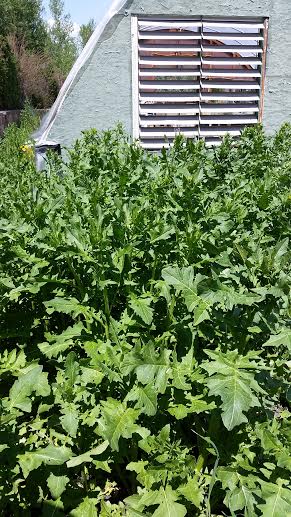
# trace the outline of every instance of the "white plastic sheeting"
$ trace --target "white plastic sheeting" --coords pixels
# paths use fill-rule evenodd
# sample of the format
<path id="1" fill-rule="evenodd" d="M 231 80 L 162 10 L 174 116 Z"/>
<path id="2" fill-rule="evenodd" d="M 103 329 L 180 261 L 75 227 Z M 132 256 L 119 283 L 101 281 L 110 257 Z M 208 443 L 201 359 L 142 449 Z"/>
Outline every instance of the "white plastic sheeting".
<path id="1" fill-rule="evenodd" d="M 127 0 L 112 0 L 111 5 L 97 27 L 80 55 L 76 61 L 72 69 L 64 83 L 55 102 L 50 110 L 43 120 L 39 129 L 33 136 L 36 142 L 37 146 L 49 145 L 52 143 L 47 141 L 48 136 L 54 122 L 63 105 L 72 84 L 79 72 L 90 58 L 105 28 L 115 14 L 119 12 L 125 4 Z"/>

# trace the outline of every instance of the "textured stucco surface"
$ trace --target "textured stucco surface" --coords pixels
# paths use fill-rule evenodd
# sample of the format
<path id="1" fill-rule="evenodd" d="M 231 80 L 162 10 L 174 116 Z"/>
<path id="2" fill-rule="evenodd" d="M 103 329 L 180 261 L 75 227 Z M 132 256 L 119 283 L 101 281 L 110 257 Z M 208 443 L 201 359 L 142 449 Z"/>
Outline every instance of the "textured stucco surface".
<path id="1" fill-rule="evenodd" d="M 49 138 L 60 142 L 62 146 L 71 146 L 82 130 L 91 128 L 104 129 L 113 127 L 119 120 L 128 132 L 132 132 L 132 96 L 131 83 L 132 79 L 131 64 L 131 15 L 202 16 L 261 16 L 270 18 L 269 38 L 265 92 L 264 124 L 268 132 L 273 132 L 285 121 L 291 121 L 291 0 L 142 0 L 129 0 L 124 7 L 110 22 L 103 33 L 92 56 L 77 76 L 49 134 Z"/>

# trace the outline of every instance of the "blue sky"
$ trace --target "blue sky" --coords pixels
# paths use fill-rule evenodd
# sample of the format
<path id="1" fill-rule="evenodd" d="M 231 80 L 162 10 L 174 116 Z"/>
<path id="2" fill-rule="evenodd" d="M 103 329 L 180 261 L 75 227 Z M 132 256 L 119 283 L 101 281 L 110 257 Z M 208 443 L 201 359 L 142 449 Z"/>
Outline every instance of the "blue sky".
<path id="1" fill-rule="evenodd" d="M 73 22 L 80 24 L 85 23 L 91 18 L 94 18 L 98 22 L 110 4 L 111 4 L 111 0 L 64 0 L 66 13 L 70 13 L 72 18 Z M 44 0 L 43 4 L 46 11 L 45 14 L 45 18 L 48 19 L 50 18 L 48 8 L 49 0 Z"/>

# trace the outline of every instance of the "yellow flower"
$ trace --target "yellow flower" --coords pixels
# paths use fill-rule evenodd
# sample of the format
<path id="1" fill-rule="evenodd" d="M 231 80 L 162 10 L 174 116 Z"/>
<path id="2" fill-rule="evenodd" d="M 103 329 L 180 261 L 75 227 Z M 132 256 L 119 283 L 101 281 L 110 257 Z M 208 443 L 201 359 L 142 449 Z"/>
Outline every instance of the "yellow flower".
<path id="1" fill-rule="evenodd" d="M 26 145 L 22 145 L 20 148 L 22 152 L 27 154 L 30 157 L 32 157 L 34 153 L 33 148 L 32 149 L 31 145 L 25 144 Z"/>

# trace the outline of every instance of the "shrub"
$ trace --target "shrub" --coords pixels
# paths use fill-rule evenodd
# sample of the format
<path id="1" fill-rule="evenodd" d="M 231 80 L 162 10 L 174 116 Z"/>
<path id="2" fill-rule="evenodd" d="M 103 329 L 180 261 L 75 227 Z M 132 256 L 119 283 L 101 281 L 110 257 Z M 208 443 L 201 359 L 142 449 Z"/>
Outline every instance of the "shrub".
<path id="1" fill-rule="evenodd" d="M 0 37 L 0 109 L 16 109 L 20 107 L 21 103 L 21 90 L 19 82 L 17 62 L 9 45 L 6 38 Z"/>
<path id="2" fill-rule="evenodd" d="M 64 78 L 59 72 L 53 62 L 52 58 L 45 52 L 33 52 L 27 48 L 24 40 L 20 40 L 14 35 L 10 35 L 8 39 L 10 47 L 16 61 L 19 72 L 19 80 L 21 88 L 21 97 L 31 104 L 34 108 L 38 108 L 42 109 L 51 107 L 63 83 Z"/>
<path id="3" fill-rule="evenodd" d="M 128 142 L 120 129 L 108 133 L 87 132 L 71 151 L 67 164 L 51 155 L 46 174 L 36 173 L 32 160 L 19 152 L 12 164 L 2 158 L 0 211 L 1 225 L 0 269 L 1 371 L 1 515 L 26 515 L 33 514 L 82 516 L 145 516 L 164 517 L 240 515 L 281 517 L 290 513 L 290 389 L 287 382 L 290 363 L 290 217 L 291 127 L 285 125 L 273 140 L 265 137 L 262 128 L 247 129 L 236 145 L 227 138 L 219 149 L 207 150 L 202 142 L 194 143 L 177 137 L 173 149 L 157 157 Z"/>
<path id="4" fill-rule="evenodd" d="M 20 117 L 19 124 L 11 124 L 5 129 L 3 137 L 0 140 L 0 173 L 1 181 L 6 182 L 9 177 L 9 181 L 13 181 L 13 187 L 15 187 L 19 179 L 19 174 L 24 171 L 20 164 L 23 164 L 23 154 L 20 147 L 27 142 L 31 137 L 31 133 L 38 128 L 40 120 L 34 111 L 28 103 L 26 103 Z M 30 161 L 29 165 L 33 165 Z"/>

